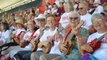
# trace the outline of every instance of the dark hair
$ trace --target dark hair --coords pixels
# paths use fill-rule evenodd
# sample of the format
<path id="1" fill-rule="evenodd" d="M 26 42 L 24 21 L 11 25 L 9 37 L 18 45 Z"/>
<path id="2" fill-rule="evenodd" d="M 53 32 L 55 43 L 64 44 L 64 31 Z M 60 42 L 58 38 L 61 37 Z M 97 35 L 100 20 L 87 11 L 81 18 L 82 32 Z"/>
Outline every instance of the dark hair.
<path id="1" fill-rule="evenodd" d="M 3 22 L 0 24 L 4 26 L 5 31 L 9 29 L 9 24 L 5 22 Z"/>

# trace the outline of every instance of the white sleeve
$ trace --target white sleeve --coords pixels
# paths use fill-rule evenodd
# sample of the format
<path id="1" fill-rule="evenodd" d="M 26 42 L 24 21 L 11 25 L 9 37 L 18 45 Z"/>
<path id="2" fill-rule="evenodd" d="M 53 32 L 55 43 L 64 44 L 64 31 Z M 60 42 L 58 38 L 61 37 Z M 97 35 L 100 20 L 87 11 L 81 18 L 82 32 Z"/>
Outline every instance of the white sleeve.
<path id="1" fill-rule="evenodd" d="M 89 36 L 87 42 L 88 43 L 92 41 L 96 38 L 95 34 L 93 34 Z"/>
<path id="2" fill-rule="evenodd" d="M 100 13 L 104 11 L 103 7 L 101 6 L 99 6 L 98 9 L 98 13 Z"/>
<path id="3" fill-rule="evenodd" d="M 10 38 L 10 31 L 8 29 L 5 33 L 5 39 Z"/>

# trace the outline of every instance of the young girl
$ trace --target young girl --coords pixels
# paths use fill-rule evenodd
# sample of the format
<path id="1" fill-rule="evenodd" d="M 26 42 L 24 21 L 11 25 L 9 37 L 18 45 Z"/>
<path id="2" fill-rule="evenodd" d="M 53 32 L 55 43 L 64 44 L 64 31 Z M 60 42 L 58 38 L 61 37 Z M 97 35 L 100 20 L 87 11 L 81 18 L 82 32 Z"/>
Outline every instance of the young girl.
<path id="1" fill-rule="evenodd" d="M 0 46 L 6 43 L 10 42 L 10 32 L 8 23 L 4 22 L 0 24 L 2 25 L 0 27 L 1 27 L 0 40 Z"/>

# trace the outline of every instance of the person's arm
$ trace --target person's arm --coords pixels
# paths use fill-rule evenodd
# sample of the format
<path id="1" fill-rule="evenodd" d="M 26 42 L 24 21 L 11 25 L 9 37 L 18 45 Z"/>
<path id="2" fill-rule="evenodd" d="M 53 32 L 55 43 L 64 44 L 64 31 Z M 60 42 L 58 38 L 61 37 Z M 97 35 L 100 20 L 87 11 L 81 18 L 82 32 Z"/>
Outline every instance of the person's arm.
<path id="1" fill-rule="evenodd" d="M 87 43 L 87 40 L 88 36 L 86 36 L 78 35 L 77 37 L 76 35 L 78 45 L 79 51 L 82 53 L 80 54 L 84 54 L 84 51 L 91 52 L 93 51 L 92 47 L 88 45 L 90 44 Z"/>

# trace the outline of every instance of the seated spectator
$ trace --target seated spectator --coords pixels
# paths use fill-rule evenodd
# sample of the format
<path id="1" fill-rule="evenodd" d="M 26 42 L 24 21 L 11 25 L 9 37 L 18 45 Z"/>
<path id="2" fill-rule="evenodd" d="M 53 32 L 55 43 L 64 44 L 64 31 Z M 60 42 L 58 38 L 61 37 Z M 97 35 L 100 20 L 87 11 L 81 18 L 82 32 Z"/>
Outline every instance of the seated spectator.
<path id="1" fill-rule="evenodd" d="M 59 22 L 60 23 L 62 27 L 66 29 L 66 28 L 69 24 L 69 16 L 68 16 L 70 11 L 72 11 L 73 10 L 72 5 L 71 5 L 68 3 L 64 3 L 64 7 L 65 13 L 64 12 L 61 16 L 61 18 Z"/>
<path id="2" fill-rule="evenodd" d="M 78 40 L 78 37 L 82 37 L 82 39 L 86 38 L 87 36 L 88 38 L 88 31 L 85 29 L 81 27 L 83 23 L 83 21 L 80 21 L 80 17 L 78 13 L 75 11 L 71 11 L 69 15 L 70 23 L 71 27 L 72 25 L 71 29 L 68 29 L 66 34 L 64 38 L 61 43 L 64 44 L 65 44 L 67 40 L 68 43 L 69 44 L 73 47 L 67 47 L 70 45 L 67 45 L 66 49 L 65 47 L 62 46 L 64 45 L 60 45 L 60 49 L 63 53 L 64 51 L 64 55 L 58 56 L 60 57 L 53 58 L 53 60 L 82 60 L 81 56 L 82 58 L 82 56 L 80 52 L 81 48 L 79 47 L 83 46 L 81 45 L 87 42 L 85 40 Z M 65 53 L 69 50 L 68 49 L 71 51 L 67 54 Z"/>
<path id="3" fill-rule="evenodd" d="M 104 9 L 102 5 L 101 6 L 101 1 L 99 0 L 95 0 L 94 2 L 95 10 L 93 14 L 96 13 L 100 13 L 104 12 Z"/>
<path id="4" fill-rule="evenodd" d="M 88 13 L 88 6 L 87 2 L 80 2 L 79 5 L 79 7 L 80 19 L 84 21 L 84 23 L 82 27 L 87 29 L 88 30 L 90 34 L 94 32 L 95 32 L 95 30 L 92 25 L 91 19 L 92 15 Z"/>
<path id="5" fill-rule="evenodd" d="M 24 24 L 22 19 L 20 18 L 19 17 L 16 21 L 17 25 L 17 29 L 13 32 L 12 31 L 12 35 L 10 37 L 10 41 L 14 43 L 19 44 L 20 44 L 20 41 L 23 37 L 25 33 L 24 25 L 22 24 Z M 1 52 L 2 55 L 7 55 L 9 58 L 10 53 L 12 57 L 13 55 L 14 57 L 14 55 L 17 49 L 18 51 L 20 47 L 18 46 L 11 46 L 6 50 Z M 11 50 L 15 50 L 15 52 L 10 52 Z M 16 42 L 14 42 L 14 41 L 15 41 Z"/>
<path id="6" fill-rule="evenodd" d="M 28 52 L 29 53 L 29 56 L 26 57 L 27 59 L 30 59 L 31 49 L 32 49 L 32 46 L 30 42 L 33 40 L 37 33 L 36 32 L 34 28 L 36 26 L 34 24 L 35 24 L 32 20 L 30 20 L 27 22 L 27 28 L 28 28 L 28 31 L 25 34 L 22 40 L 21 40 L 20 45 L 22 47 L 23 47 L 18 49 L 18 50 L 12 50 L 11 52 L 14 52 L 15 51 L 16 52 L 16 54 L 14 54 L 14 55 L 16 59 L 24 59 L 23 56 L 27 54 L 26 52 Z M 21 53 L 19 53 L 21 51 Z M 22 52 L 22 51 L 24 51 Z M 25 60 L 27 60 L 25 59 Z"/>
<path id="7" fill-rule="evenodd" d="M 0 47 L 2 45 L 10 42 L 10 36 L 11 32 L 10 32 L 8 23 L 4 22 L 2 22 L 0 27 L 1 27 L 0 40 Z"/>
<path id="8" fill-rule="evenodd" d="M 57 40 L 55 40 L 55 34 L 57 33 L 58 28 L 56 27 L 56 23 L 55 22 L 56 22 L 55 17 L 54 15 L 49 15 L 49 16 L 47 16 L 46 20 L 49 28 L 49 29 L 44 30 L 43 35 L 41 36 L 41 38 L 40 38 L 40 42 L 39 41 L 38 48 L 42 48 L 42 50 L 38 50 L 38 51 L 34 52 L 31 54 L 31 60 L 35 60 L 35 59 L 38 60 L 43 58 L 40 58 L 40 56 L 42 56 L 43 54 L 46 54 L 46 56 L 49 56 L 49 57 L 46 57 L 46 59 L 51 60 L 53 58 L 60 55 L 62 53 L 59 51 L 58 47 L 60 40 L 57 41 Z M 43 49 L 43 47 L 40 46 L 47 46 L 48 45 L 48 47 L 47 48 L 49 48 L 49 46 L 52 47 L 46 51 Z M 47 53 L 49 53 L 49 55 Z M 52 42 L 54 42 L 52 43 Z M 51 44 L 49 45 L 49 44 Z M 50 55 L 52 55 L 50 56 Z M 51 57 L 49 58 L 49 57 Z M 53 43 L 54 43 L 54 44 Z M 52 45 L 51 45 L 52 44 Z M 44 59 L 43 59 L 44 60 Z"/>
<path id="9" fill-rule="evenodd" d="M 89 36 L 86 44 L 85 44 L 80 48 L 83 50 L 84 54 L 89 53 L 90 53 L 98 60 L 106 60 L 107 58 L 107 31 L 106 26 L 107 28 L 106 22 L 104 18 L 105 17 L 100 14 L 98 12 L 96 15 L 95 13 L 92 17 L 92 23 L 97 32 L 94 33 Z M 89 59 L 85 59 L 83 60 L 87 60 Z M 100 42 L 98 42 L 99 39 Z M 96 43 L 93 42 L 97 41 L 96 42 Z M 89 45 L 89 43 L 90 43 L 90 44 Z M 100 44 L 101 44 L 101 45 L 100 46 Z"/>

